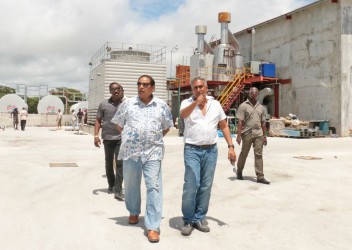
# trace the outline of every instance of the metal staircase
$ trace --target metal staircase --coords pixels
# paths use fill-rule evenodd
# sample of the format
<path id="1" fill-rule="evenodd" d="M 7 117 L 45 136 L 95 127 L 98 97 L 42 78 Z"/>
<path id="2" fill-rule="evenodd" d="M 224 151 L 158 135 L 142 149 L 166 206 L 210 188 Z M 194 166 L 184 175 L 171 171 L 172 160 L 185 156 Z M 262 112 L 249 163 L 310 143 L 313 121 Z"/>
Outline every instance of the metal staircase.
<path id="1" fill-rule="evenodd" d="M 251 75 L 247 73 L 245 73 L 245 69 L 243 72 L 235 74 L 233 80 L 234 81 L 229 82 L 221 93 L 217 99 L 220 103 L 224 111 L 227 112 L 230 108 L 233 103 L 243 89 L 245 85 L 245 79 L 246 79 Z"/>

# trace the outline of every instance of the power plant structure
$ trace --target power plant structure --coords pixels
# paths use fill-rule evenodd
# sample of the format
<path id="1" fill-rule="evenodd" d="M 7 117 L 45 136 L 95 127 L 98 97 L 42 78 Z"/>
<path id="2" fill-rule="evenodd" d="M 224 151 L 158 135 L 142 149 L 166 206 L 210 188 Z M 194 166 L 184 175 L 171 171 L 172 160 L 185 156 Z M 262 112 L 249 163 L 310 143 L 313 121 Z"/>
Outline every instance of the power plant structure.
<path id="1" fill-rule="evenodd" d="M 267 108 L 268 117 L 279 118 L 294 114 L 302 121 L 307 121 L 310 128 L 328 125 L 324 135 L 328 134 L 344 136 L 350 136 L 352 132 L 352 90 L 351 86 L 352 78 L 351 70 L 352 66 L 352 2 L 348 0 L 320 0 L 274 18 L 233 33 L 234 41 L 231 36 L 226 37 L 226 30 L 230 20 L 229 13 L 219 13 L 218 20 L 221 25 L 221 39 L 207 43 L 202 43 L 206 34 L 206 28 L 202 26 L 196 26 L 196 32 L 198 36 L 197 49 L 190 65 L 178 65 L 176 69 L 176 77 L 177 81 L 170 79 L 168 86 L 171 92 L 173 115 L 178 117 L 179 102 L 191 95 L 190 81 L 194 75 L 201 75 L 208 81 L 209 93 L 219 100 L 225 111 L 232 113 L 246 98 L 247 91 L 252 85 L 260 90 L 261 101 Z M 242 73 L 237 66 L 230 67 L 230 62 L 218 60 L 221 56 L 238 57 L 240 63 L 242 55 L 244 65 Z M 218 46 L 225 43 L 229 46 Z"/>
<path id="2" fill-rule="evenodd" d="M 267 83 L 258 88 L 263 95 L 269 91 L 267 89 L 264 93 L 261 89 L 270 88 L 270 95 L 264 95 L 261 101 L 265 98 L 270 100 L 271 105 L 264 104 L 268 111 L 272 116 L 277 115 L 273 94 L 276 90 L 267 86 L 268 83 L 272 84 L 277 82 L 275 71 L 275 65 L 268 62 L 253 62 L 246 63 L 247 67 L 245 67 L 244 58 L 241 52 L 240 46 L 237 40 L 230 30 L 228 26 L 231 21 L 231 14 L 228 12 L 221 12 L 217 14 L 220 27 L 221 39 L 209 44 L 205 41 L 205 36 L 208 28 L 204 25 L 199 25 L 195 27 L 195 32 L 197 36 L 197 47 L 194 54 L 190 57 L 190 66 L 178 65 L 176 69 L 176 79 L 169 82 L 169 88 L 172 92 L 172 110 L 174 118 L 179 115 L 179 105 L 182 100 L 192 95 L 191 91 L 190 82 L 194 77 L 201 77 L 207 80 L 209 94 L 213 96 L 219 100 L 225 112 L 231 113 L 230 109 L 237 106 L 243 101 L 244 97 L 240 98 L 241 91 L 247 86 L 251 86 L 257 83 Z M 253 68 L 250 68 L 251 64 Z"/>
<path id="3" fill-rule="evenodd" d="M 205 77 L 208 85 L 208 94 L 214 96 L 230 116 L 247 97 L 247 90 L 251 87 L 257 87 L 259 91 L 258 99 L 267 109 L 267 118 L 276 118 L 285 117 L 289 114 L 295 114 L 302 120 L 325 125 L 329 123 L 328 130 L 341 136 L 349 136 L 352 130 L 352 90 L 351 86 L 352 50 L 352 2 L 348 0 L 318 0 L 313 3 L 234 33 L 230 31 L 231 16 L 229 12 L 218 12 L 218 21 L 220 25 L 220 39 L 206 43 L 207 28 L 204 24 L 194 27 L 197 38 L 197 47 L 190 59 L 190 65 L 176 65 L 176 77 L 166 78 L 166 48 L 154 46 L 152 50 L 133 45 L 106 43 L 93 55 L 89 64 L 91 68 L 89 79 L 89 123 L 93 124 L 96 110 L 100 101 L 110 96 L 108 85 L 113 81 L 124 83 L 126 97 L 137 95 L 135 81 L 142 74 L 151 74 L 157 80 L 155 95 L 171 104 L 171 108 L 174 119 L 179 116 L 179 108 L 182 100 L 192 95 L 190 80 L 196 76 Z"/>

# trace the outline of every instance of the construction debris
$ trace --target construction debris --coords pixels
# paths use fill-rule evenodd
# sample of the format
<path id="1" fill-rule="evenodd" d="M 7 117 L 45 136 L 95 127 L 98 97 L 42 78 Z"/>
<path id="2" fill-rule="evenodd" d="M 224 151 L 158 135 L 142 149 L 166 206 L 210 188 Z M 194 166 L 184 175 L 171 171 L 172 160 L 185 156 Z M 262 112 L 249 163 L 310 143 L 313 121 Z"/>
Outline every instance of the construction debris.
<path id="1" fill-rule="evenodd" d="M 319 126 L 314 126 L 315 123 L 311 121 L 303 121 L 299 120 L 297 116 L 293 114 L 289 114 L 288 116 L 284 117 L 280 117 L 280 119 L 269 119 L 270 126 L 269 133 L 270 136 L 274 136 L 294 138 L 303 138 L 318 137 L 323 135 L 319 129 Z"/>

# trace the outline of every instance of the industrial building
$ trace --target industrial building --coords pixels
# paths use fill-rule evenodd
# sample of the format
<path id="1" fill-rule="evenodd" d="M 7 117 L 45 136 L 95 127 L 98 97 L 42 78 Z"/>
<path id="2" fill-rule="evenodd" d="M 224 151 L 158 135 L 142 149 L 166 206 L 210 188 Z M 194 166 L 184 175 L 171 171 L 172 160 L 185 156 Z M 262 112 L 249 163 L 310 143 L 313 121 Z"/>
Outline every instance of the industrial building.
<path id="1" fill-rule="evenodd" d="M 245 58 L 250 58 L 253 53 L 253 60 L 274 62 L 276 66 L 277 78 L 282 79 L 279 86 L 279 115 L 284 116 L 290 113 L 296 114 L 301 120 L 328 120 L 331 127 L 336 128 L 336 132 L 342 136 L 348 136 L 352 127 L 352 77 L 352 0 L 322 0 L 273 19 L 241 31 L 234 34 L 241 46 L 241 51 Z M 255 29 L 255 35 L 251 30 Z"/>
<path id="2" fill-rule="evenodd" d="M 152 74 L 156 81 L 156 96 L 168 102 L 171 106 L 174 119 L 179 115 L 179 106 L 181 101 L 191 95 L 190 79 L 196 76 L 202 76 L 207 80 L 210 94 L 218 99 L 226 112 L 231 114 L 246 97 L 246 92 L 252 85 L 259 89 L 259 101 L 267 108 L 268 118 L 285 117 L 289 114 L 294 114 L 301 120 L 328 123 L 328 129 L 341 136 L 349 136 L 352 129 L 352 105 L 350 101 L 352 94 L 352 59 L 351 54 L 352 36 L 352 0 L 321 0 L 272 19 L 255 25 L 235 33 L 230 32 L 231 15 L 228 11 L 217 14 L 220 26 L 221 39 L 207 44 L 206 25 L 196 25 L 197 48 L 194 54 L 190 56 L 190 65 L 176 65 L 176 78 L 166 79 L 166 47 L 127 44 L 105 43 L 92 57 L 90 63 L 91 69 L 89 79 L 89 124 L 93 124 L 96 110 L 100 101 L 110 96 L 108 86 L 112 81 L 123 82 L 126 97 L 137 95 L 135 81 L 142 74 Z"/>
<path id="3" fill-rule="evenodd" d="M 193 57 L 202 57 L 198 66 L 191 57 L 191 67 L 181 66 L 176 77 L 180 81 L 169 82 L 170 89 L 173 90 L 173 110 L 177 105 L 179 99 L 190 94 L 189 81 L 194 71 L 198 70 L 197 74 L 202 76 L 199 66 L 203 67 L 203 75 L 208 81 L 211 94 L 221 100 L 226 96 L 236 96 L 230 100 L 230 107 L 234 107 L 243 101 L 243 90 L 251 86 L 255 86 L 268 94 L 268 112 L 271 117 L 287 116 L 290 112 L 297 115 L 300 120 L 328 121 L 331 129 L 341 136 L 348 136 L 352 128 L 352 69 L 352 58 L 351 54 L 352 42 L 352 0 L 321 0 L 288 13 L 232 34 L 235 39 L 227 32 L 230 19 L 227 12 L 219 13 L 219 23 L 221 23 L 221 40 L 203 46 L 201 41 L 206 33 L 203 27 L 197 26 L 198 43 L 197 52 Z M 213 60 L 217 57 L 219 49 L 234 63 L 235 67 L 231 66 L 225 57 L 223 62 Z M 222 70 L 223 75 L 234 76 L 230 80 L 214 75 L 214 68 Z M 235 68 L 240 68 L 242 59 L 249 71 L 243 72 L 234 72 Z M 208 65 L 207 61 L 213 61 L 213 75 L 209 76 L 210 69 L 204 70 Z M 269 66 L 267 71 L 269 75 L 263 75 L 263 65 Z M 231 90 L 223 92 L 225 87 L 231 84 Z M 222 103 L 225 110 L 229 108 L 226 103 Z M 176 90 L 180 88 L 180 96 Z M 225 47 L 224 42 L 228 43 Z"/>
<path id="4" fill-rule="evenodd" d="M 166 84 L 166 47 L 148 45 L 107 42 L 93 55 L 89 64 L 91 68 L 89 78 L 88 114 L 88 124 L 94 125 L 95 115 L 100 102 L 104 99 L 108 99 L 111 95 L 109 89 L 110 82 L 116 82 L 123 83 L 124 93 L 126 97 L 137 96 L 137 80 L 142 74 L 152 75 L 155 81 L 155 90 L 154 95 L 162 100 L 166 101 L 167 97 Z"/>

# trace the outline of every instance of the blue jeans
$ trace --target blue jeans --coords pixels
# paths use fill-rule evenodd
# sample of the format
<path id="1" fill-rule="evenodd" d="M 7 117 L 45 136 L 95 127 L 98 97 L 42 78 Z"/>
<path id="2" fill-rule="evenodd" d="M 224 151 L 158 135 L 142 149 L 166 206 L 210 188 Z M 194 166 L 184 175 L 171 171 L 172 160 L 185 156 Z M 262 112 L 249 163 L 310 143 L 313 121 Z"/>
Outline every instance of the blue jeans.
<path id="1" fill-rule="evenodd" d="M 144 220 L 147 230 L 159 231 L 162 213 L 162 179 L 161 160 L 147 161 L 144 165 L 139 158 L 138 162 L 129 159 L 123 161 L 123 171 L 125 191 L 125 201 L 126 207 L 130 214 L 131 215 L 139 215 L 141 212 L 141 189 L 140 189 L 142 173 L 145 180 L 147 191 L 146 210 Z"/>
<path id="2" fill-rule="evenodd" d="M 183 221 L 186 223 L 199 222 L 205 219 L 208 209 L 212 186 L 218 155 L 218 149 L 216 143 L 215 145 L 205 149 L 192 146 L 186 144 L 184 148 L 184 158 L 185 170 L 183 190 L 182 201 L 182 205 Z"/>

